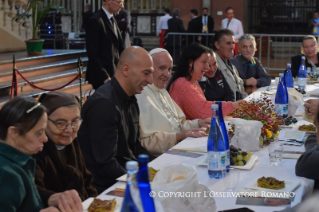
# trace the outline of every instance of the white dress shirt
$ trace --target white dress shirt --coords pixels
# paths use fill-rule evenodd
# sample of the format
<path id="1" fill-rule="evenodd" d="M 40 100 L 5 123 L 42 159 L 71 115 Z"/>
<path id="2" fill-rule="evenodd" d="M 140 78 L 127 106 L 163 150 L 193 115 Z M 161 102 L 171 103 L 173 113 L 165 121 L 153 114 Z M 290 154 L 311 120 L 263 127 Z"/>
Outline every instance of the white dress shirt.
<path id="1" fill-rule="evenodd" d="M 161 89 L 157 88 L 154 84 L 145 86 L 141 94 L 136 95 L 136 96 L 140 111 L 140 139 L 142 146 L 148 150 L 152 155 L 157 156 L 168 150 L 176 144 L 176 133 L 180 133 L 183 131 L 193 128 L 199 128 L 198 123 L 198 119 L 192 120 L 186 120 L 185 115 L 181 109 L 170 96 L 166 89 Z"/>
<path id="2" fill-rule="evenodd" d="M 168 14 L 163 15 L 165 16 L 160 17 L 160 18 L 157 28 L 157 35 L 159 35 L 160 34 L 162 29 L 165 30 L 169 29 L 168 28 L 168 26 L 167 21 L 173 17 Z"/>
<path id="3" fill-rule="evenodd" d="M 241 21 L 235 18 L 234 18 L 228 23 L 229 20 L 230 19 L 226 18 L 222 20 L 221 24 L 221 28 L 224 29 L 228 28 L 228 29 L 232 30 L 234 33 L 234 38 L 236 43 L 238 42 L 239 38 L 243 35 L 244 35 L 243 27 Z M 227 27 L 227 23 L 228 25 L 228 27 Z"/>

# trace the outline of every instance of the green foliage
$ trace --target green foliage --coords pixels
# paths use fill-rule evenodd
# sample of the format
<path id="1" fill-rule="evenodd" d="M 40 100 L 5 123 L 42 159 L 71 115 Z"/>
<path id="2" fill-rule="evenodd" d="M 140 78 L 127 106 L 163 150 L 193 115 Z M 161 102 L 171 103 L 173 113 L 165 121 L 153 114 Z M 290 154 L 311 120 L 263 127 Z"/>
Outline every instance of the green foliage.
<path id="1" fill-rule="evenodd" d="M 29 14 L 31 13 L 32 31 L 32 39 L 38 39 L 38 26 L 46 15 L 47 15 L 50 10 L 52 6 L 52 4 L 50 4 L 46 6 L 44 6 L 44 0 L 28 0 L 27 4 L 27 8 L 26 13 Z"/>

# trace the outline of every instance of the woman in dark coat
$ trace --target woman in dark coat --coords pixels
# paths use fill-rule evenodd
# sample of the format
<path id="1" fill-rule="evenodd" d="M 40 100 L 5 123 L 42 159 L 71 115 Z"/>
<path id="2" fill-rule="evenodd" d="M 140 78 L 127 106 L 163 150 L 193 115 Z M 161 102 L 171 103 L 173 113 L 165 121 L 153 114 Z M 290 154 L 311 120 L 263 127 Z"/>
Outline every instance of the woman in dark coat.
<path id="1" fill-rule="evenodd" d="M 315 37 L 311 35 L 307 35 L 309 36 L 304 37 L 302 45 L 302 50 L 303 54 L 302 55 L 298 55 L 291 58 L 291 69 L 293 77 L 297 77 L 298 75 L 299 67 L 301 63 L 301 56 L 304 55 L 306 56 L 306 60 L 305 63 L 306 69 L 310 70 L 314 69 L 315 72 L 316 70 L 316 68 L 319 67 L 319 55 L 317 42 Z"/>
<path id="2" fill-rule="evenodd" d="M 37 162 L 35 181 L 40 195 L 44 204 L 47 205 L 58 204 L 58 202 L 50 203 L 51 196 L 54 195 L 58 197 L 60 193 L 66 190 L 75 190 L 83 202 L 87 198 L 97 196 L 97 191 L 92 185 L 93 176 L 86 168 L 79 144 L 76 138 L 81 121 L 80 114 L 80 107 L 78 98 L 74 95 L 58 91 L 43 94 L 40 98 L 39 101 L 47 108 L 48 122 L 46 130 L 46 134 L 48 137 L 48 142 L 44 144 L 43 152 L 40 153 L 34 156 Z"/>

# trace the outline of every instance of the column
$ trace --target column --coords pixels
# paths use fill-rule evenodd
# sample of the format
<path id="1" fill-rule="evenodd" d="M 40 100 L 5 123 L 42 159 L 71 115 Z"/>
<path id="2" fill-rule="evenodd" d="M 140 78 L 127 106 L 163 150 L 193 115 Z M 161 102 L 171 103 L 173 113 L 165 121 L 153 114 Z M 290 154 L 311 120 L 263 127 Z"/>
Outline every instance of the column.
<path id="1" fill-rule="evenodd" d="M 151 10 L 152 12 L 156 12 L 157 10 L 157 0 L 151 0 Z"/>
<path id="2" fill-rule="evenodd" d="M 140 0 L 139 10 L 142 14 L 144 11 L 144 0 Z"/>
<path id="3" fill-rule="evenodd" d="M 74 29 L 73 27 L 75 33 L 79 32 L 78 31 L 78 27 L 77 12 L 77 5 L 76 1 L 78 0 L 73 0 L 73 6 L 72 4 L 73 8 L 73 25 Z"/>
<path id="4" fill-rule="evenodd" d="M 203 3 L 202 8 L 207 7 L 208 8 L 208 12 L 211 16 L 211 1 L 209 0 L 203 0 Z"/>
<path id="5" fill-rule="evenodd" d="M 3 15 L 4 26 L 8 25 L 10 20 L 10 16 L 9 18 L 8 15 L 10 12 L 10 8 L 8 2 L 8 0 L 5 0 L 3 7 L 4 17 Z"/>
<path id="6" fill-rule="evenodd" d="M 158 0 L 160 1 L 159 4 L 159 13 L 162 13 L 163 11 L 162 7 L 163 9 L 163 4 L 162 0 Z"/>
<path id="7" fill-rule="evenodd" d="M 150 10 L 149 5 L 149 0 L 146 0 L 146 10 L 143 12 L 148 13 L 150 12 L 149 8 Z"/>

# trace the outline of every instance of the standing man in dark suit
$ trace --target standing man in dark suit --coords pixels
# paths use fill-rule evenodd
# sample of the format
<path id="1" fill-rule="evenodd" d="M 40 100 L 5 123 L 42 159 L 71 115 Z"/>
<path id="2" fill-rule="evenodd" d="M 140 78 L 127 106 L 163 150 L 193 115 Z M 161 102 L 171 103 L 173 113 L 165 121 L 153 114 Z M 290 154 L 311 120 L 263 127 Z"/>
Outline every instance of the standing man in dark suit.
<path id="1" fill-rule="evenodd" d="M 90 4 L 86 4 L 85 8 L 85 12 L 83 14 L 83 21 L 81 31 L 85 31 L 85 29 L 90 18 L 92 17 L 94 13 L 92 11 L 92 6 Z"/>
<path id="2" fill-rule="evenodd" d="M 168 50 L 174 61 L 178 62 L 181 53 L 182 43 L 182 36 L 178 35 L 168 35 L 165 48 Z M 182 20 L 178 18 L 178 17 L 180 13 L 180 8 L 179 10 L 178 8 L 173 10 L 173 18 L 169 19 L 167 23 L 168 23 L 168 29 L 167 33 L 172 32 L 185 32 L 185 31 Z"/>
<path id="3" fill-rule="evenodd" d="M 201 17 L 200 15 L 197 19 L 196 17 L 197 22 L 197 26 L 196 31 L 198 33 L 213 33 L 214 25 L 214 21 L 212 17 L 208 15 L 208 8 L 203 8 L 202 12 L 203 12 Z M 211 43 L 211 39 L 209 39 L 209 36 L 201 36 L 201 44 L 209 47 L 210 43 Z"/>
<path id="4" fill-rule="evenodd" d="M 110 79 L 114 74 L 115 69 L 119 59 L 119 55 L 121 54 L 124 49 L 122 37 L 115 19 L 114 20 L 113 14 L 118 14 L 120 10 L 124 7 L 124 0 L 103 0 L 103 5 L 101 9 L 96 13 L 92 17 L 89 21 L 86 28 L 86 45 L 88 58 L 89 58 L 86 75 L 86 80 L 92 85 L 94 89 L 98 88 Z"/>
<path id="5" fill-rule="evenodd" d="M 130 18 L 127 11 L 124 10 L 124 8 L 122 8 L 119 13 L 120 14 L 115 14 L 114 17 L 116 19 L 118 26 L 120 30 L 125 49 L 131 46 L 129 35 L 129 31 L 128 27 L 130 24 Z"/>
<path id="6" fill-rule="evenodd" d="M 195 9 L 191 9 L 190 12 L 190 17 L 191 19 L 188 24 L 187 32 L 190 33 L 196 33 L 196 28 L 197 26 L 196 27 L 197 22 L 196 24 L 196 19 L 198 16 L 198 11 Z M 189 34 L 187 43 L 190 44 L 195 42 L 199 42 L 198 39 L 198 35 L 194 36 Z"/>

